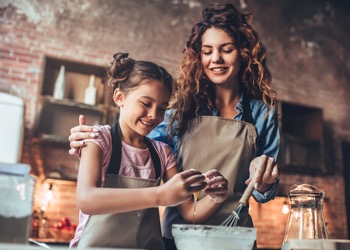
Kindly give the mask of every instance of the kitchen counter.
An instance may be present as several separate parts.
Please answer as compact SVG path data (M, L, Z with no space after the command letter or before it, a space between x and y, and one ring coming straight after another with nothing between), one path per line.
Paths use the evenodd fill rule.
M68 247L70 243L71 242L63 239L47 238L31 238L30 237L29 242L36 243L44 243L50 246L60 246L64 247L64 246Z
M48 249L43 247L38 246L34 246L27 244L14 244L0 243L0 250L39 250ZM127 248L129 249L123 248L87 248L84 250L142 250L140 249L135 249ZM67 250L68 248L69 247L55 246L50 247L49 249L58 250Z
M311 250L350 250L350 240L329 239L327 240L290 240L289 244L285 244L282 248L282 250L306 250L304 249ZM42 250L48 248L26 244L18 244L0 243L0 250ZM119 248L87 248L84 250L143 250L141 249ZM58 250L65 250L69 249L68 246L50 246L49 249Z
M334 239L293 239L283 245L282 250L306 250L304 249L311 250L349 250L350 248L350 240Z

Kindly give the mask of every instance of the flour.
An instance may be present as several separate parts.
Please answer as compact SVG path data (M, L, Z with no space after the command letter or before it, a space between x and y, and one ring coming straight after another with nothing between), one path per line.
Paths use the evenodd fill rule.
M32 211L33 196L34 184L34 178L29 175L18 176L9 174L0 173L0 216L7 218L13 217L14 218L22 218L31 215Z

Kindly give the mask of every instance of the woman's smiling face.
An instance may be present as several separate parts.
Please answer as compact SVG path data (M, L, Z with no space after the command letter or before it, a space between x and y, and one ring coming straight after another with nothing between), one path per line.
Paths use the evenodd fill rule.
M201 61L204 72L209 79L216 85L229 85L238 83L238 74L240 70L240 59L239 52L234 44L233 38L228 35L224 30L217 28L208 28L202 36Z

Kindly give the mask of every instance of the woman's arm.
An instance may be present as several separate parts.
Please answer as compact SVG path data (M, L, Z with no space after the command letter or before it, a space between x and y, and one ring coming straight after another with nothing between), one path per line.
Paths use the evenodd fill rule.
M70 142L70 147L69 154L74 155L78 155L80 148L86 147L86 139L96 138L100 136L98 129L92 126L88 126L86 117L80 114L79 119L79 125L74 127L70 129L70 135L68 139ZM166 143L173 148L173 140L170 135L167 131L167 127L169 123L170 116L172 111L167 109L163 122L158 125L148 136L149 138Z
M88 143L82 148L81 157L78 175L77 188L77 195L78 205L82 212L88 214L93 214L116 213L161 206L174 206L184 202L190 199L193 192L199 191L205 187L204 181L205 177L198 171L190 170L175 174L168 182L163 185L155 187L131 189L132 188L101 188L101 172L103 157L102 150L94 143ZM201 186L193 186L193 184L203 182Z
M253 196L257 202L264 203L274 198L277 190L278 185L278 181L280 174L280 170L277 163L277 159L279 151L280 141L279 129L278 122L277 112L275 109L271 109L269 115L265 118L261 117L257 123L261 123L258 127L256 123L259 136L258 145L258 155L251 163L249 168L250 174L250 178L246 182L247 186L251 180L251 177L256 173L256 182L254 186L256 190L253 191Z

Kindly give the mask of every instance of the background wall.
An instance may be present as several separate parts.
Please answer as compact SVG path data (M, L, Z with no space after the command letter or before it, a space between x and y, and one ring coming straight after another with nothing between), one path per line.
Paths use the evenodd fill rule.
M152 60L166 67L176 77L177 68L180 63L182 50L193 24L199 19L201 10L212 1L186 0L120 0L90 1L76 0L47 1L43 0L0 0L0 91L14 94L23 98L26 104L25 119L25 143L22 160L33 167L33 173L38 177L36 193L40 197L44 197L43 191L48 188L42 172L45 167L45 153L32 141L37 99L41 92L45 56L49 56L104 66L111 60L112 54L118 51L129 52L131 56L137 59ZM255 14L252 23L269 51L268 63L273 76L273 88L278 92L277 99L305 105L322 108L324 113L325 139L325 151L324 160L329 173L325 176L309 175L298 173L284 173L281 178L282 190L286 190L294 184L309 183L318 187L326 192L325 215L330 238L347 238L347 217L345 207L345 196L341 145L343 141L350 141L350 115L347 110L350 105L350 62L347 57L349 50L350 7L348 1L334 0L285 1L273 0L220 1L233 2L239 9ZM285 199L280 198L263 205L254 204L251 211L258 229L258 245L271 248L280 246L284 233L286 217L279 211ZM75 205L75 184L57 183L53 188L55 198L48 211L52 224L62 216L69 217L77 223L77 209ZM68 155L68 143L58 152L59 158L69 165L76 164L76 158ZM45 198L38 198L35 205L40 207Z

